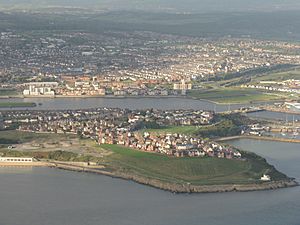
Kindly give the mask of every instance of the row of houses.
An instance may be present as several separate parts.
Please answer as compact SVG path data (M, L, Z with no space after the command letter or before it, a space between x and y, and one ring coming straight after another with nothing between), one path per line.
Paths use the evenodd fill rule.
M81 135L85 137L96 137L98 133L99 129L108 129L113 132L114 132L120 129L125 130L132 131L145 128L143 124L152 123L158 126L184 126L188 125L199 126L212 123L214 116L213 112L194 110L171 110L167 111L159 110L137 110L119 109L99 108L97 109L75 110L51 111L34 111L30 112L26 111L6 111L0 112L0 116L2 127L5 128L13 127L14 123L18 125L20 130L36 132L67 133L72 133Z
M100 130L98 137L98 144L113 144L122 145L130 148L137 149L142 151L153 152L164 154L171 156L180 157L205 157L203 156L214 157L232 159L241 159L242 155L239 151L230 147L223 145L210 141L206 141L203 139L186 135L173 133L165 134L157 134L145 132L144 133L136 132L121 131L117 132L106 131Z
M287 93L291 93L300 94L300 88L295 88L285 87L270 85L270 84L268 85L241 85L242 89L243 88L260 89L270 91L283 92Z

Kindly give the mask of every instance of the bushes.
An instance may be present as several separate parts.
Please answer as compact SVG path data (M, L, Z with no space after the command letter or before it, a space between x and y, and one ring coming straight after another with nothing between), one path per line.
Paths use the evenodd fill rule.
M16 140L4 138L0 138L0 144L18 144L18 141Z
M134 130L150 129L158 129L162 128L161 126L154 121L142 121L138 123L137 123L134 128Z
M67 152L59 150L59 151L50 152L48 156L48 158L52 160L65 161L73 161L78 155L74 153L70 152Z
M197 134L203 137L219 137L234 136L240 134L241 130L242 129L238 126L231 120L226 119L215 125L201 129L197 132Z
M91 161L95 162L99 161L99 159L95 157L87 155L84 156L74 153L60 150L51 152L39 152L41 151L35 152L24 152L12 150L3 150L5 151L1 151L3 157L33 157L39 159L46 159L58 161L75 162L87 162Z

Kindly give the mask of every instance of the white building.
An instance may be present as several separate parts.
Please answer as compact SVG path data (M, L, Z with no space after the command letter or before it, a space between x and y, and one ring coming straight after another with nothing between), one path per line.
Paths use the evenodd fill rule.
M260 179L262 181L270 181L271 179L272 178L268 175L264 174Z
M1 162L10 163L12 162L17 163L15 162L20 163L29 163L33 162L33 158L31 157L0 157L0 164Z
M186 83L184 79L182 79L180 83L176 83L173 85L173 89L176 90L191 90L192 88L192 84L190 83Z
M29 88L24 90L23 93L24 96L54 96L55 94L55 93L52 89L51 87L39 87L32 85L30 85Z

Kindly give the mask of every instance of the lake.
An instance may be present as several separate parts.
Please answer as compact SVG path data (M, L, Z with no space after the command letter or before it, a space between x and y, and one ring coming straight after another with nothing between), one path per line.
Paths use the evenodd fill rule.
M46 168L0 168L0 197L1 201L0 210L1 225L110 225L197 225L202 224L213 225L236 224L251 225L255 224L266 225L300 225L300 187L267 191L239 193L195 194L174 194L124 180L93 174L75 172ZM249 150L257 153L264 157L281 171L300 180L300 144L286 143L242 139L228 142L245 150Z

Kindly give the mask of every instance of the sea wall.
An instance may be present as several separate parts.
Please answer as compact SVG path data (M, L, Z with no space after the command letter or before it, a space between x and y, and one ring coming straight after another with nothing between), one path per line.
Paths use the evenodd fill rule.
M219 138L213 140L216 141L220 141L218 142L234 140L239 139L248 139L263 140L268 141L285 142L296 143L300 143L300 139L292 139L276 137L260 136L254 136L249 135L245 136L234 136Z
M16 167L20 166L25 167L23 166L36 167L46 167L53 166L53 164L52 163L37 161L39 162L0 162L0 167Z

